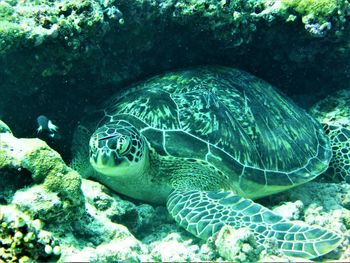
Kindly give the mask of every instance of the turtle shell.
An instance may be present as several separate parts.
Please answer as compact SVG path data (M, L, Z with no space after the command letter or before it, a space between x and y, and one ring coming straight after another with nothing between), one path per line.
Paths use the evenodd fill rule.
M223 172L245 197L258 197L285 189L310 180L327 169L331 156L331 152L329 142L320 124L304 111L280 93L269 84L243 71L224 67L209 66L172 72L157 76L128 88L125 93L119 93L108 101L104 108L105 115L100 123L123 119L132 124L146 137L150 145L162 156L197 159L207 161Z

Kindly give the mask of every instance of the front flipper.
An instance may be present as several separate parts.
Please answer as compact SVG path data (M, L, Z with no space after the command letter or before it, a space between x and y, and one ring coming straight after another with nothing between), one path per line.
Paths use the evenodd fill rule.
M217 233L225 225L230 225L235 228L248 227L253 233L259 245L266 248L269 240L275 239L280 250L287 256L311 259L325 254L336 248L341 243L341 238L336 234L326 229L318 227L310 226L305 223L296 221L289 221L276 214L264 207L248 199L242 198L230 192L181 191L177 190L172 192L167 201L167 206L170 213L178 223L188 231L200 238L205 239Z

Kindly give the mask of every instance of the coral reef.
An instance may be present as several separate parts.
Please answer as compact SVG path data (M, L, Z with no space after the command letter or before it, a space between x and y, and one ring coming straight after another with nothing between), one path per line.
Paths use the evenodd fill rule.
M57 239L55 239L51 233L42 229L42 223L39 219L34 220L27 215L19 211L13 206L0 206L0 262L14 262L27 263L41 261L52 261L57 260L61 253L61 248Z
M107 218L113 223L124 224L135 235L141 239L145 234L153 231L152 226L157 226L159 222L167 221L173 222L170 216L166 217L165 208L158 207L156 209L150 205L144 204L137 206L134 203L123 200L116 194L101 184L89 180L83 179L82 189L84 194L87 199L88 203L92 204L98 214Z
M213 0L207 1L190 0L166 1L159 3L153 0L149 1L134 0L130 1L116 1L112 0L104 1L90 0L82 2L76 0L38 1L3 0L0 5L1 22L0 26L2 38L0 45L0 51L4 54L18 48L29 46L36 47L44 43L59 40L64 40L66 48L75 50L79 49L89 41L88 37L94 37L93 41L100 41L102 36L113 28L121 28L126 24L142 19L146 22L156 17L163 16L166 20L171 13L172 20L183 25L195 20L208 22L197 24L203 30L210 30L219 38L225 37L233 45L239 45L248 41L257 27L256 23L262 13L264 18L269 18L288 15L288 17L294 13L303 17L303 21L312 20L322 23L327 22L333 16L332 21L338 21L338 25L345 25L348 5L348 0L296 0L266 1L262 0L252 1L230 1L226 0L218 1ZM61 71L57 68L53 67L42 72L43 76L48 76L70 70L71 65L62 65ZM145 20L135 11L148 12Z
M288 8L291 8L297 12L302 15L309 15L316 16L329 17L337 11L341 9L346 1L328 0L282 0L282 5L283 5Z
M217 259L217 255L207 244L199 242L195 239L193 239L180 231L175 226L169 227L171 226L166 227L162 226L160 231L155 231L156 234L161 234L164 236L161 238L157 238L153 240L149 244L149 248L150 254L143 256L143 260L160 261L162 262L167 261L172 261L179 262L188 261L186 262L195 261L208 261ZM150 240L150 237L147 239Z
M285 202L284 204L280 205L273 209L273 211L287 219L292 220L299 220L301 219L301 215L304 208L304 204L299 200L298 200L294 202Z

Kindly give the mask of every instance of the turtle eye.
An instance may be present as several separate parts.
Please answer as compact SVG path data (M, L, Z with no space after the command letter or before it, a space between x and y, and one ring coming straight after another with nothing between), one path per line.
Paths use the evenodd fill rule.
M127 153L130 149L131 144L130 142L130 138L125 136L122 136L118 138L116 146L116 150L117 150L119 154L123 154Z

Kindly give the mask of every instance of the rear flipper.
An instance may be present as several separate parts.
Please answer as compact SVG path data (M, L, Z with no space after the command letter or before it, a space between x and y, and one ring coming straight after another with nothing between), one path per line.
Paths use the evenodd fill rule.
M333 154L331 162L329 168L326 173L334 179L338 181L345 181L350 184L350 130L347 129L341 126L324 125L324 128L330 139Z
M294 222L287 220L251 200L242 198L230 192L180 191L171 192L167 202L167 206L170 213L178 223L188 231L202 239L206 239L215 234L225 225L230 225L235 228L248 227L253 233L259 245L266 248L268 243L274 238L280 250L287 256L311 259L325 254L336 248L341 242L341 237L327 229L307 225L306 223L296 221Z

